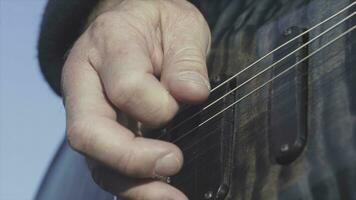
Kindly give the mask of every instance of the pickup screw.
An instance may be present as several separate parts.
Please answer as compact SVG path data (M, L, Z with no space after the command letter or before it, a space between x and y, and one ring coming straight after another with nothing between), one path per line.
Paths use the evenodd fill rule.
M281 146L280 151L283 153L288 152L290 149L288 144L285 144Z
M167 128L163 128L161 131L162 134L166 135L168 133Z
M166 179L166 183L170 184L171 182L171 177L167 177Z
M228 185L224 184L222 184L218 189L217 193L216 194L216 200L221 200L225 199L228 194L229 190L229 189Z
M161 129L161 131L162 139L165 140L169 141L171 139L171 135L169 133L167 128L165 128Z
M204 194L204 199L209 200L213 198L213 192L211 191L209 191Z
M287 28L289 29L285 30L283 34L285 35L283 36L288 36L292 34L292 28Z
M216 76L211 79L216 82L220 82L221 81L221 77L220 76Z

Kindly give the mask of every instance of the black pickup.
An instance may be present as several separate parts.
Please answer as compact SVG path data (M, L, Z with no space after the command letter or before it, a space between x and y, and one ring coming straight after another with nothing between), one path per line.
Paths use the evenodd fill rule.
M274 60L277 61L288 55L291 52L300 48L297 52L290 56L289 56L276 66L273 69L272 77L277 76L287 70L289 71L279 78L273 80L272 85L270 88L269 125L270 150L272 162L276 162L279 164L286 165L296 160L303 151L306 145L308 133L307 125L308 119L308 60L303 60L308 54L308 45L304 45L308 42L308 34L305 34L304 36L294 40L274 54ZM284 43L303 33L304 29L297 27L290 27L281 37L281 43ZM288 70L289 67L293 67L292 69Z

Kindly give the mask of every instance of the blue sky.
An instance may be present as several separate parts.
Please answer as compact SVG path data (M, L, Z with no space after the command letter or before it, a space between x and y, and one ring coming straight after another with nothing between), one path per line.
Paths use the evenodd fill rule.
M0 200L28 200L32 199L53 155L64 135L64 111L60 99L56 97L46 84L40 73L37 60L36 43L38 35L40 20L46 0L0 0Z

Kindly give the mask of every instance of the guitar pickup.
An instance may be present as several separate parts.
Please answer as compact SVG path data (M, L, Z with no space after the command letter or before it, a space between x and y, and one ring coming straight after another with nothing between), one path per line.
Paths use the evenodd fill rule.
M285 57L288 57L274 67L272 71L272 78L282 73L287 70L289 71L271 82L270 92L269 115L269 131L270 149L272 162L284 165L290 164L298 158L302 153L306 145L308 134L308 60L304 60L308 55L308 34L304 34L302 37L294 38L303 33L306 30L298 27L290 27L281 37L281 45L293 38L294 40L286 45L274 54L274 60L275 62ZM291 55L287 56L289 54L299 48L301 48ZM295 67L291 69L287 69L294 65Z

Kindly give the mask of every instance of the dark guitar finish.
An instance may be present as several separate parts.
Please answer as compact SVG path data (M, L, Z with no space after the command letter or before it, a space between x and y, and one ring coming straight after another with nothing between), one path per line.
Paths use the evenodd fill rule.
M214 119L177 142L184 151L186 164L180 174L171 178L171 183L185 192L192 199L324 199L356 199L356 182L355 119L353 107L356 103L353 98L354 92L352 81L356 79L354 53L354 34L351 34L299 64L287 74L273 81ZM306 30L347 5L351 1L267 1L221 2L220 6L226 5L225 10L233 9L237 10L224 15L224 21L209 22L216 28L212 54L209 60L210 71L213 77L220 74L231 76L242 70L251 63L285 42ZM166 140L173 142L180 138L180 134L187 132L206 120L210 116L252 91L319 48L342 32L355 25L353 18L281 62L222 101L217 106L205 111L182 127L169 132L169 128L195 112L185 111L165 130ZM212 95L210 99L225 93L285 56L356 10L351 9L341 15L276 52L251 69L240 75L229 85ZM202 10L216 9L216 3L202 2ZM237 12L240 8L244 12Z
M356 200L356 51L354 31L348 34L299 64L288 73L270 82L229 109L198 128L194 129L222 109L239 100L247 94L312 53L336 37L355 25L354 16L310 44L306 44L324 31L349 15L356 10L352 8L281 49L219 89L213 92L208 102L203 105L184 108L175 120L162 129L146 133L147 137L158 138L174 142L184 151L185 163L181 172L166 181L182 190L193 200ZM201 1L193 1L207 18L213 33L212 49L208 62L212 83L216 85L242 70L258 59L285 42L329 17L354 1L350 0L208 0ZM79 158L63 159L64 155L58 155L36 199L112 199L112 197L95 188L89 180L87 172L80 172L84 165L55 175L62 165L68 166ZM304 45L305 47L237 90L178 128L174 127L222 95L244 82L297 48ZM54 188L69 183L64 178L70 172L72 180L83 180L79 186L72 185L56 193ZM79 177L75 179L74 169Z

